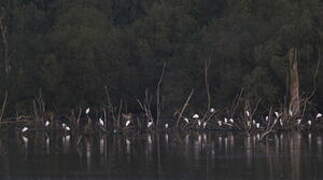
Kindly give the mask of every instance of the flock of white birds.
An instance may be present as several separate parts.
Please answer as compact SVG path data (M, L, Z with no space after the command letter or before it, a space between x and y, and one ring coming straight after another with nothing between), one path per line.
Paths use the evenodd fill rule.
M192 118L182 117L183 120L186 125L191 125L189 124L195 125L199 128L205 128L209 125L209 121L211 118L204 120L207 118L200 118L200 114L194 113L196 114L193 114ZM245 115L246 123L247 127L254 127L257 129L259 129L265 126L269 123L269 115L265 116L264 121L260 122L253 119L252 120L251 114L249 111L245 111ZM232 118L224 117L223 120L218 120L216 121L216 125L223 128L228 127L234 127L235 125L235 120ZM274 111L274 121L278 121L281 126L285 125L282 117L282 113L280 113L276 111L275 113ZM67 123L62 123L61 126L64 131L67 132L71 131L71 127L66 124ZM98 120L98 125L101 127L105 128L105 123L101 117ZM149 120L146 125L147 128L152 128L154 124L153 120ZM126 128L130 126L132 122L132 118L128 118L125 123ZM299 118L297 118L295 122L298 126L299 125L303 122L303 119ZM25 133L30 129L28 128L30 127L26 126L21 129L21 133ZM314 120L318 120L323 117L321 113L317 113ZM51 124L49 120L45 121L44 125L47 129ZM215 109L211 107L209 111L211 115L215 113ZM312 127L312 120L307 120L306 124L310 127L311 125ZM85 114L88 116L90 112L90 108L85 109ZM288 112L289 117L293 117L294 115L292 111ZM169 128L169 124L165 123L163 128L168 129Z

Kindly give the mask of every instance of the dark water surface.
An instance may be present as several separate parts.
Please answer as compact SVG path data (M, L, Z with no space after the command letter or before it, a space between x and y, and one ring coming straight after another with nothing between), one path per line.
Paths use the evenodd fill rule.
M19 136L14 140L6 141L0 140L0 179L42 179L46 180L61 179L138 179L142 180L155 179L186 179L193 180L197 179L254 180L265 180L288 179L292 180L307 179L323 179L323 159L322 144L323 136L316 134L279 134L271 137L267 143L259 143L256 136L247 137L242 135L229 133L224 134L216 133L162 133L158 134L133 135L112 135L83 138L77 147L78 138L67 136L61 136L36 138Z

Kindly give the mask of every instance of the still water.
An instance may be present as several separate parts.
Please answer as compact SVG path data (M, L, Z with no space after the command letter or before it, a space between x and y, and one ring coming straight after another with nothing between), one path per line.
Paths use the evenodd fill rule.
M247 137L240 134L224 133L165 133L153 134L139 135L113 135L82 138L67 136L43 136L39 138L20 136L11 141L0 140L0 179L22 179L26 180L37 179L51 180L62 179L115 179L126 180L138 179L142 180L157 179L186 179L190 180L201 179L250 180L257 179L267 180L288 179L292 180L309 179L323 179L323 154L322 150L323 136L318 134L280 134L270 137L266 143L258 142L259 135Z

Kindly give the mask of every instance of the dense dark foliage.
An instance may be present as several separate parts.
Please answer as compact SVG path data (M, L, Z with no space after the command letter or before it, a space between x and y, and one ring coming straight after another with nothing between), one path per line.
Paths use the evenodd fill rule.
M164 62L168 64L161 91L162 111L169 115L184 102L191 89L196 89L191 105L201 109L207 107L207 99L204 80L204 62L210 60L209 78L212 106L217 107L227 107L242 88L246 97L252 99L261 97L263 106L283 104L288 94L288 49L295 46L301 50L299 66L301 96L307 96L316 88L312 101L315 106L323 105L323 66L319 62L322 48L323 18L323 5L317 0L149 0L0 0L2 25L7 28L5 36L1 36L0 48L1 52L0 63L1 99L7 89L9 96L9 113L31 111L32 101L41 91L47 103L47 109L60 111L79 106L99 106L106 103L105 86L110 89L113 101L117 102L121 99L127 102L129 111L137 111L136 98L142 98L146 88L154 95ZM318 75L314 75L318 67ZM8 42L7 47L4 40Z

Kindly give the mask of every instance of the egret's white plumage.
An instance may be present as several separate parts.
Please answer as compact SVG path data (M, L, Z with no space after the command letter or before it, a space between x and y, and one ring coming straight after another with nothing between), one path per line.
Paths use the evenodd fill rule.
M125 126L128 127L130 125L131 121L129 120L127 120Z
M147 124L148 129L149 128L153 125L153 121L149 121Z
M101 117L100 119L99 117L99 124L102 126L104 126L104 122Z
M234 123L234 122L233 118L231 118L228 120L232 123Z
M167 129L169 125L168 124L167 122L165 125L166 130Z
M45 125L47 128L50 124L51 123L47 120L45 123Z
M289 116L293 116L293 114L292 110L289 110Z
M207 124L206 120L203 124L203 127L206 128Z
M311 126L312 125L312 121L310 120L308 120L308 125Z
M66 124L64 123L62 123L62 127L65 128L66 126Z
M224 123L227 123L228 122L227 118L224 118Z
M297 124L299 125L301 123L302 119L298 118L300 119L297 119Z
M198 126L201 126L201 120L198 120Z
M184 118L184 120L188 125L189 123L189 119L188 118Z
M259 129L260 127L260 123L256 123L256 128Z
M323 117L322 116L321 112L320 114L319 112L316 116L316 119Z
M199 115L198 114L194 114L193 117L194 119L198 119L199 117Z
M71 130L69 126L66 126L65 130L68 131L70 131Z
M90 110L90 108L88 107L85 112L87 114L89 114Z
M211 113L215 112L215 110L216 109L212 108L210 110Z
M219 121L217 122L219 126L222 126L222 121Z
M266 116L265 119L267 122L269 120L269 116Z
M245 112L248 117L250 116L250 112L248 111Z
M24 133L24 132L28 131L29 128L28 127L24 127L24 128L20 131Z

